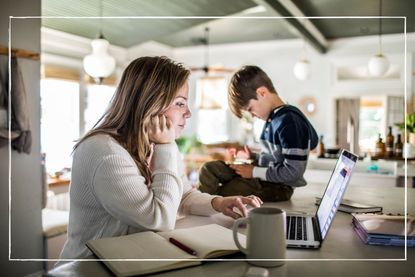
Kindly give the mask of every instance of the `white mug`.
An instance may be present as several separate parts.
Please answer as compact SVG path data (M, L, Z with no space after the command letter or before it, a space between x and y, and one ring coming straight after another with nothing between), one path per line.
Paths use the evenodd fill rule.
M280 266L284 264L286 255L286 240L285 235L286 213L281 209L270 207L258 207L260 208L255 208L250 211L247 218L240 218L235 221L233 227L233 237L236 245L247 257L249 263L260 266L269 267ZM241 224L248 224L248 229L246 239L246 249L240 243L237 235L238 229Z

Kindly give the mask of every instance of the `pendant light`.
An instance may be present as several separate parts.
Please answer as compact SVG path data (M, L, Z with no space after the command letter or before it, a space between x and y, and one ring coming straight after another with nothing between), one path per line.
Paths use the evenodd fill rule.
M381 20L382 12L382 0L379 0L379 49L378 54L377 54L370 59L368 63L368 68L369 74L376 77L380 77L384 75L387 71L389 69L390 63L386 56L383 55L382 50L382 18Z
M111 56L108 53L109 42L105 39L102 33L102 15L103 13L102 0L100 0L99 9L100 14L99 23L100 27L99 34L97 39L92 40L91 44L92 48L92 53L86 56L83 60L83 65L86 73L94 79L96 83L101 84L103 79L111 75L115 68L115 59Z
M310 63L306 56L305 42L303 39L303 44L301 57L299 61L294 65L293 72L294 74L297 79L303 81L308 79L311 75L311 70Z

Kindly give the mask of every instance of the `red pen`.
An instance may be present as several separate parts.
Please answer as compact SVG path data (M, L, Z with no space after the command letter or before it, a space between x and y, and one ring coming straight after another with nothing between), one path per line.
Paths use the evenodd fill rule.
M195 256L197 255L196 251L192 249L180 242L173 238L169 238L169 242L173 244L181 249L186 252L190 254Z

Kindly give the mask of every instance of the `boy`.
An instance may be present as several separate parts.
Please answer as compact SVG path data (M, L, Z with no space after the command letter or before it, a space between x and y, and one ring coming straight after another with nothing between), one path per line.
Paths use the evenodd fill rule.
M260 138L261 146L261 153L257 154L253 153L246 147L243 153L254 160L254 164L228 165L221 161L214 161L204 164L201 170L199 179L200 183L199 189L204 192L226 196L231 195L256 195L265 201L282 201L290 199L295 187L305 186L306 182L303 177L307 162L309 151L318 145L318 137L312 125L300 110L283 102L277 93L270 79L265 72L256 66L245 66L233 75L229 88L228 98L230 109L238 118L242 118L242 111L246 111L253 116L266 121Z

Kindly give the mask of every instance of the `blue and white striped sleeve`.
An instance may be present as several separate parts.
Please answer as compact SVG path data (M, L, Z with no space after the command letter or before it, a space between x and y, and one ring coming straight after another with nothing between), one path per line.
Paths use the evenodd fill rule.
M266 171L266 180L271 182L282 183L294 183L302 177L306 168L309 151L309 132L308 127L303 121L293 120L287 124L280 124L281 128L274 135L278 136L281 147L281 153L283 158L281 162L276 162L268 167Z

